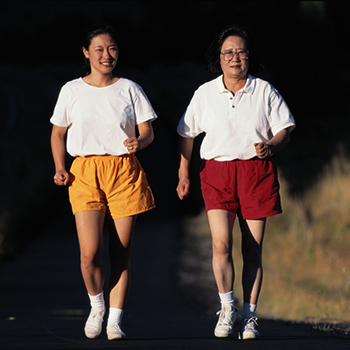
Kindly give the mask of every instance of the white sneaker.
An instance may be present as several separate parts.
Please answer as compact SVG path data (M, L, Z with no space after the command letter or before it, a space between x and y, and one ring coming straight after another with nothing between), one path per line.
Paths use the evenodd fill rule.
M247 315L240 321L239 330L239 339L244 340L253 339L257 339L260 335L257 329L258 324L257 322L258 318L254 315Z
M216 337L227 337L232 333L235 322L237 318L237 310L229 306L225 306L216 314L220 316L219 317L214 333Z
M121 330L120 325L117 324L117 323L113 323L115 324L108 325L106 330L108 339L111 340L122 339L126 337L125 333Z
M84 330L85 332L86 337L93 339L94 338L98 337L101 333L102 329L103 317L104 317L105 309L100 309L92 308L90 312L89 316L86 322Z

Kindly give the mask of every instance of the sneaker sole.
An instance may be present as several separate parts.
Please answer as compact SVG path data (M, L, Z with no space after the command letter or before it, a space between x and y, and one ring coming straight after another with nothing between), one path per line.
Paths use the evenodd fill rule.
M232 333L233 332L226 333L222 333L215 331L214 334L216 337L222 338L230 336Z
M99 337L101 333L97 334L89 334L85 332L86 337L90 339L93 339Z
M102 326L101 328L98 332L98 330L95 331L84 328L84 332L87 338L92 339L99 337L102 332Z
M125 336L121 335L116 335L114 336L107 336L108 340L120 340L125 338Z
M238 338L241 340L254 340L259 338L259 335L251 334L244 335L243 338L241 333L240 332Z

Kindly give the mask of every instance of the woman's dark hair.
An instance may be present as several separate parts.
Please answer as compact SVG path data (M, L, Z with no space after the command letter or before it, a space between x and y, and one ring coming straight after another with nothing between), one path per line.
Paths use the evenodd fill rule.
M85 38L82 44L83 47L87 50L89 50L89 48L94 37L95 37L102 34L109 34L112 39L117 43L116 35L115 31L112 27L107 24L98 24L93 26L89 27L86 33ZM89 60L84 56L85 65L85 69L86 69L88 74L91 73Z
M249 70L258 70L251 58L252 57L254 58L254 52L252 56L252 46L250 36L249 29L243 26L236 25L232 25L225 28L222 32L217 35L209 47L206 53L206 66L209 72L217 74L222 74L222 71L220 63L220 54L222 46L225 40L230 36L237 36L243 39L245 43L245 47L249 52Z

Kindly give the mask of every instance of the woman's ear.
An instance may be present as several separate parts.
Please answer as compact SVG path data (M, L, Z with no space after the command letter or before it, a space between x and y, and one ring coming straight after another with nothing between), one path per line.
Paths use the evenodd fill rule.
M82 50L86 58L89 59L89 54L88 50L85 49L85 47L82 47Z

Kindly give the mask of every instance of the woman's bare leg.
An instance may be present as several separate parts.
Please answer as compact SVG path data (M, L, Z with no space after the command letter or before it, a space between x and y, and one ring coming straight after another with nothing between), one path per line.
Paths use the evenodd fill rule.
M242 233L242 245L243 263L244 261L242 280L244 295L244 302L257 305L263 278L262 255L262 248L265 229L266 222L266 218L257 220L243 220L241 217L239 220Z
M212 237L213 256L212 260L213 270L219 293L226 293L233 290L234 274L234 266L232 256L232 246L233 242L232 233L235 216L234 214L223 210L209 210L207 214Z
M110 226L110 240L109 251L111 266L110 285L109 289L110 291L110 307L114 308L123 309L126 299L130 284L130 260L131 246L136 220L136 216L112 220Z
M102 261L103 239L103 225L105 217L105 213L98 211L83 211L75 213L75 217L80 249L81 270L84 282L88 293L93 296L102 292L105 279L104 267Z

